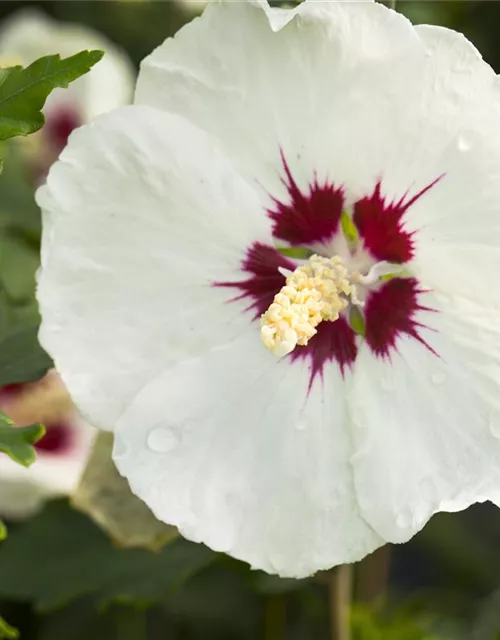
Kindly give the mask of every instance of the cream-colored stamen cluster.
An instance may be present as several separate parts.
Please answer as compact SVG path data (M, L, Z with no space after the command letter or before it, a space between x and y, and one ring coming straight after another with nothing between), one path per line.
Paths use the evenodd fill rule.
M287 276L285 285L276 295L273 302L260 319L262 341L276 356L281 357L291 352L298 345L304 347L317 332L316 327L323 321L334 321L338 319L340 312L348 306L350 300L355 303L357 302L355 287L352 283L353 274L349 273L342 259L337 256L330 258L313 255L308 261Z

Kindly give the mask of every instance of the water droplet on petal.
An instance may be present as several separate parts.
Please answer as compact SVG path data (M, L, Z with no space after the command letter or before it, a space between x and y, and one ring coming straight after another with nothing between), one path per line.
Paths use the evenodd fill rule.
M147 437L147 445L153 452L160 453L166 453L170 452L176 448L180 442L181 438L180 435L176 429L169 427L154 427L149 433Z
M441 385L445 383L446 379L446 374L443 372L439 371L431 374L431 380L433 384L437 385Z

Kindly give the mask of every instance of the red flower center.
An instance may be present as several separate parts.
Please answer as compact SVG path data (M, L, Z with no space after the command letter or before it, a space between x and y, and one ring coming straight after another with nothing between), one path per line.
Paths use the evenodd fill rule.
M273 223L272 232L277 241L284 241L293 247L315 248L316 254L318 245L326 247L341 232L341 221L345 206L345 188L327 180L320 184L315 176L305 191L300 189L285 158L282 153L284 172L283 182L287 190L287 198L280 200L272 196L272 206L267 212ZM372 265L382 261L403 264L411 260L414 253L413 233L405 229L404 216L408 209L442 178L438 178L411 198L405 194L399 200L391 202L383 195L382 181L378 181L370 194L353 203L351 219L358 233L357 246L349 249L354 264L358 255L369 256ZM397 348L397 338L402 335L410 336L432 351L418 331L424 326L415 318L419 311L432 311L419 301L425 293L415 278L396 276L386 281L378 280L367 292L364 306L360 310L364 318L366 343L376 357L390 358L391 352ZM214 285L232 288L240 292L230 300L246 298L249 302L247 309L257 321L266 310L285 283L285 277L279 272L280 267L293 271L298 265L293 259L285 257L273 246L254 243L247 251L241 265L244 277L233 282L219 282ZM355 362L361 338L349 324L348 315L344 314L336 321L321 322L307 345L298 347L288 356L292 362L302 358L310 361L310 388L317 376L321 377L326 362L336 361L342 373Z

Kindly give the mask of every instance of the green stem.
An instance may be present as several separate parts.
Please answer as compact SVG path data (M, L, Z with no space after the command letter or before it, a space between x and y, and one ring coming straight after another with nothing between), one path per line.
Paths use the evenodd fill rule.
M351 636L350 627L350 609L352 597L353 565L349 564L340 566L330 572L329 591L331 640L350 640Z
M396 10L396 8L397 0L388 0L388 7L394 10Z

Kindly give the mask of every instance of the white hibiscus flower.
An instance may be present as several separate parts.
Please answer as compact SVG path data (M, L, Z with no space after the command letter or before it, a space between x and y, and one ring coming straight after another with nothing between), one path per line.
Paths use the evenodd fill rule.
M124 50L112 43L103 35L89 27L76 24L55 21L41 11L32 8L19 10L0 25L0 66L10 66L14 64L26 65L43 56L58 53L65 58L86 49L104 49L105 55L89 74L84 75L65 89L58 89L51 93L44 108L46 123L41 133L22 140L33 146L35 140L38 144L36 148L38 155L45 154L43 165L46 170L65 145L69 135L75 128L101 114L128 103L132 97L135 74L132 64Z
M41 335L75 401L94 424L115 428L115 462L134 490L163 521L177 525L184 535L271 572L300 577L331 566L360 559L382 543L408 541L436 511L460 509L473 502L496 497L500 488L500 105L498 77L463 36L443 28L411 25L403 16L372 2L307 2L289 11L270 9L264 1L216 3L143 61L134 106L115 111L77 132L37 195L46 221L38 294L43 316Z
M21 518L31 515L42 505L45 500L54 496L71 494L76 487L87 459L94 436L94 432L78 415L58 375L52 370L39 382L0 388L0 406L19 426L41 421L45 424L46 432L44 436L35 446L37 458L31 467L25 468L11 460L4 454L0 452L0 516L11 518Z

